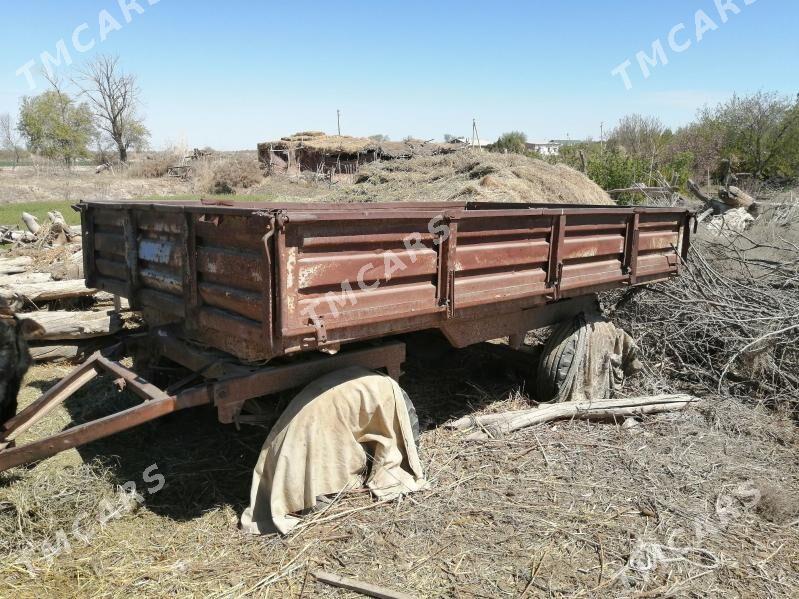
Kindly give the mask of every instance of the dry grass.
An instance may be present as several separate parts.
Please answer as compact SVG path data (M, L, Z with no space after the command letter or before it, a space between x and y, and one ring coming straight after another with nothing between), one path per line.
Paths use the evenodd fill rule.
M251 471L266 431L247 427L240 433L218 424L210 410L198 409L56 456L29 470L19 468L0 475L0 595L121 597L129 595L258 596L353 596L315 583L307 573L317 567L427 597L556 596L756 596L788 596L799 592L795 571L799 550L797 526L781 505L796 505L799 489L795 424L761 408L709 399L697 410L648 418L631 430L612 423L564 422L520 431L502 440L474 443L439 425L464 413L519 408L528 402L516 379L505 372L503 358L486 345L459 351L440 351L427 339L412 345L403 383L417 407L422 423L421 452L433 488L397 502L378 504L362 493L347 494L324 511L315 513L289 537L249 537L236 531L237 517L247 503ZM53 427L102 414L129 400L98 383L54 414ZM27 403L61 376L65 369L38 367L32 369L21 403ZM154 462L167 482L162 490L149 496L141 472ZM141 507L123 502L114 487L132 479L145 497ZM58 530L66 531L72 549L47 559L41 552L42 542L56 543ZM125 508L103 526L96 521L104 500ZM77 516L88 545L70 533ZM762 500L753 501L752 486L765 489Z
M361 168L354 185L343 188L330 199L338 201L410 201L414 200L441 201L461 200L548 203L598 204L613 205L612 200L602 189L581 173L561 164L555 165L516 154L499 154L467 150L449 154L371 163Z
M102 199L107 200L120 200L140 196L167 196L186 193L190 190L188 184L172 177L151 178L131 177L128 170L95 174L93 168L77 167L70 171L62 169L52 173L38 173L31 167L21 167L13 171L7 168L0 168L0 211L10 212L17 219L19 214L11 204L21 203L40 202L61 210L67 219L71 219L69 211L64 207L82 200ZM4 224L15 222L6 218Z

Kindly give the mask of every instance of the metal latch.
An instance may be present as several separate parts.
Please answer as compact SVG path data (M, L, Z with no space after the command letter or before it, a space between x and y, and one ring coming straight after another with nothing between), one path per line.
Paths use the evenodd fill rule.
M325 324L323 317L317 317L311 320L311 324L314 325L317 344L321 345L327 342L327 336Z

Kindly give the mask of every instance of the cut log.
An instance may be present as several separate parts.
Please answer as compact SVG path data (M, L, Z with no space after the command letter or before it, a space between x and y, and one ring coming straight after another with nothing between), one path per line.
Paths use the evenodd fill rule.
M354 591L363 595L380 599L411 599L414 597L409 594L369 583L362 582L356 579L342 576L321 570L317 570L311 573L317 580L332 586Z
M755 199L735 186L730 185L728 189L720 188L718 192L719 198L723 202L728 205L735 208L744 208L748 210L755 204Z
M2 239L2 243L31 243L36 241L37 237L28 231L13 230L6 232Z
M666 394L655 396L588 401L565 402L543 405L532 409L509 412L502 414L493 414L475 418L463 418L449 425L462 430L474 427L480 429L466 436L471 440L481 440L500 437L518 429L554 420L566 418L604 419L611 418L621 418L670 411L680 410L697 401L696 397L683 394Z
M33 258L29 256L19 256L12 258L4 258L0 259L0 275L22 273L29 269L33 263Z
M55 263L51 266L50 272L53 280L59 280L82 279L84 278L82 253L82 249L71 255L64 261Z
M0 278L0 285L10 287L14 287L27 284L34 284L43 283L51 280L51 276L49 273L33 272L23 272L10 275L5 275Z
M23 212L21 218L26 227L32 234L36 235L40 231L40 226L37 218L33 215L27 212Z
M94 338L112 334L120 330L122 326L122 320L118 313L111 311L36 311L38 312L25 313L19 316L35 321L44 328L44 334L39 334L34 338L42 340L68 340Z
M29 349L32 360L38 362L72 360L83 354L83 345L76 343L68 343L70 344L52 345L47 345L29 344Z
M42 283L35 283L19 285L13 287L0 286L0 297L11 296L15 293L30 302L35 304L41 302L88 296L98 293L96 289L87 288L82 280L64 280L62 281L50 281Z

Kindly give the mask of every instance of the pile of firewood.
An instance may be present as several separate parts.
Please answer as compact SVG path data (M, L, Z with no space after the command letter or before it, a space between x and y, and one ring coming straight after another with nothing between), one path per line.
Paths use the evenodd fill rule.
M36 321L45 331L29 341L31 356L36 361L45 361L78 359L113 341L113 335L122 329L123 321L120 311L121 303L110 294L86 287L84 280L81 244L72 242L62 246L37 248L35 244L27 244L0 258L0 303L10 307L22 317ZM59 235L67 236L65 227L56 232L56 227L50 227L49 238Z
M22 212L21 220L25 227L24 231L18 227L0 225L0 243L7 244L12 244L17 247L33 244L37 247L45 247L65 245L79 240L81 233L80 227L68 225L63 216L58 210L48 211L46 221L40 224L39 219L30 213Z

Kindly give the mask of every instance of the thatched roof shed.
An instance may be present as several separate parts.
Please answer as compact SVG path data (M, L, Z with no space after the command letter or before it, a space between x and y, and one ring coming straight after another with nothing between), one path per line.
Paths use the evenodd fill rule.
M259 160L270 168L281 170L297 167L301 170L354 173L360 165L382 159L389 160L433 155L452 152L458 149L450 144L441 144L412 139L396 142L375 140L366 138L338 135L327 135L322 132L306 131L284 137L279 140L257 144Z

